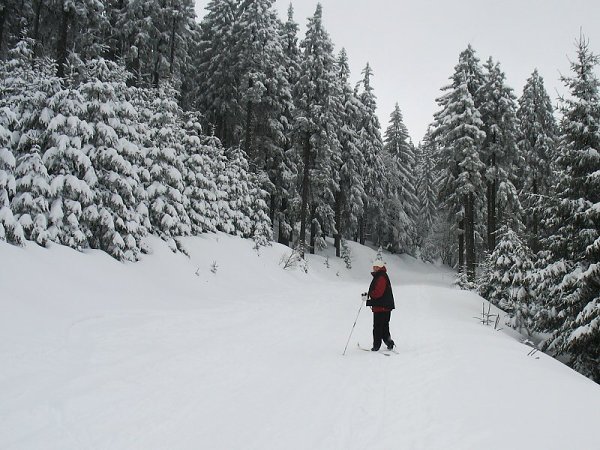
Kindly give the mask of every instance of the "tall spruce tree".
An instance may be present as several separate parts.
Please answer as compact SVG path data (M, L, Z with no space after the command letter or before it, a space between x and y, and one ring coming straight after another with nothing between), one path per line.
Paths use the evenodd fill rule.
M536 253L540 248L540 240L542 232L540 228L541 216L544 206L548 203L547 198L555 176L555 160L558 129L554 115L554 109L544 86L543 79L535 69L531 76L527 81L520 98L517 113L519 124L518 144L520 152L525 161L525 170L519 172L519 177L522 181L519 186L521 200L524 210L524 222L531 249Z
M322 23L322 8L319 3L314 14L308 21L308 26L305 38L301 43L302 57L300 64L300 76L294 88L296 107L294 115L294 133L296 149L299 155L300 200L300 230L299 243L300 251L303 256L307 248L306 242L307 226L311 224L311 240L315 239L317 232L316 214L333 218L332 208L317 200L333 196L333 192L329 190L319 192L316 187L318 183L325 184L331 174L331 158L338 145L336 131L338 106L331 100L336 96L337 83L335 71L335 58L333 54L333 45Z
M546 242L551 253L551 262L559 262L562 270L554 273L554 278L560 286L560 296L547 297L543 319L559 321L558 327L546 343L546 348L568 355L572 366L577 370L596 381L600 381L600 271L600 212L598 208L600 201L600 119L600 83L595 72L600 59L590 51L586 38L581 37L577 43L577 58L571 64L572 76L562 78L571 95L563 100L561 107L562 114L558 161L561 171L555 191L558 198L556 204L546 213L552 233ZM544 320L539 324L544 329Z
M282 25L273 9L273 0L261 0L242 4L238 24L235 28L236 53L238 57L238 67L234 70L240 74L240 97L244 110L243 133L242 145L251 163L252 170L258 174L264 173L267 177L259 177L265 181L264 188L270 193L270 217L274 220L276 211L280 208L289 188L291 169L285 150L290 127L289 116L293 108L290 85L285 65L287 61L280 33Z
M208 126L214 126L215 134L225 147L236 145L240 138L243 115L243 107L239 94L240 74L231 69L238 66L238 55L232 50L236 48L234 40L235 36L234 30L238 21L240 0L211 0L206 7L207 13L201 23L200 41L198 50L199 60L195 62L198 76L196 97L198 105L205 114Z
M298 176L298 168L299 162L297 153L293 150L293 128L294 100L292 95L292 102L283 113L289 125L285 137L283 158L279 163L278 180L275 184L281 198L271 199L271 204L275 203L277 210L276 217L272 217L273 224L277 223L278 242L287 245L292 241L293 231L293 225L299 215L299 204L296 180ZM289 86L293 92L300 75L300 66L301 54L298 42L298 33L299 27L294 18L294 9L291 3L288 8L287 21L281 25L280 36L282 44L284 60L283 66L286 73Z
M413 148L399 105L395 104L395 110L391 113L389 125L385 132L384 149L384 160L386 169L387 189L386 201L384 205L385 231L382 243L394 252L413 253L416 239L416 221L419 209L416 193L416 173L417 165Z
M483 186L482 173L485 166L480 159L480 151L485 135L482 121L469 88L467 73L463 72L461 84L447 88L448 92L437 102L442 106L442 110L436 113L433 133L439 153L437 159L440 172L440 187L441 201L453 220L459 223L456 232L459 238L459 264L462 268L463 262L470 280L474 281L476 258L475 239L476 215L477 207L483 197ZM456 70L462 70L460 63ZM464 247L464 260L462 253Z
M516 140L518 128L517 123L515 97L511 89L505 83L505 76L499 65L489 58L484 67L485 71L485 82L480 90L481 104L480 109L486 135L481 151L480 157L486 165L484 176L486 185L487 225L487 250L492 253L496 244L496 233L502 224L508 224L512 229L520 230L520 219L521 209L515 184L517 167L522 167L521 159L519 155Z
M342 253L342 241L357 233L359 219L362 215L365 195L362 174L362 169L364 165L364 156L361 151L357 127L358 127L362 105L355 94L349 83L350 71L347 53L343 48L339 54L337 63L341 97L341 114L340 121L342 125L338 129L338 139L340 143L340 166L337 170L340 178L339 187L335 193L335 231L334 235L336 252L336 256L341 257Z
M432 245L431 235L435 233L434 226L440 215L438 208L436 178L436 173L434 168L436 151L435 142L431 137L431 131L429 128L420 146L418 168L419 177L417 180L416 190L419 194L419 209L417 219L417 244L420 248L421 256L426 260L435 260L436 246Z
M362 151L365 164L363 171L363 180L365 192L363 215L359 220L358 239L362 245L368 236L374 243L379 244L381 239L385 220L383 216L384 208L383 204L387 189L387 182L383 158L383 140L381 136L380 125L376 111L377 105L373 87L371 83L373 72L368 62L362 72L363 77L356 87L358 97L361 103L361 107L359 123L359 147Z

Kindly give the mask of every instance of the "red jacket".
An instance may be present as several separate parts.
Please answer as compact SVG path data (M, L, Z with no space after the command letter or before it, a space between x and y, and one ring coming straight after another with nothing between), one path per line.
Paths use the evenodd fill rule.
M377 299L384 295L387 285L387 281L385 277L379 277L369 293L369 297L373 299ZM386 312L392 311L388 308L377 306L373 306L372 309L373 313ZM382 267L377 270L377 272L382 271L387 273L386 267Z

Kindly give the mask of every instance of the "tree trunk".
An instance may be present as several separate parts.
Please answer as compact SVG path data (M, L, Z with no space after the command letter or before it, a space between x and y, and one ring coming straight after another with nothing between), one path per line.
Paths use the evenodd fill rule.
M287 199L283 197L281 204L280 212L279 225L278 242L284 245L289 246L290 242L290 237L285 229L288 225L286 214L287 208Z
M1 53L3 42L4 29L4 25L6 21L6 18L8 14L7 7L2 5L2 9L0 11L0 53Z
M495 248L496 244L497 218L497 209L496 205L497 201L497 185L496 180L492 181L487 181L487 234L488 250L491 254Z
M539 250L539 222L536 205L534 204L533 208L532 219L532 227L531 250L536 254ZM534 178L533 185L532 187L533 189L534 200L536 204L538 201L538 186L537 179Z
M253 140L252 126L253 118L253 103L248 100L246 108L246 121L245 142L244 149L251 160L253 160L255 156L252 150Z
M304 258L304 254L306 246L306 224L309 192L310 176L310 154L311 150L310 141L310 134L306 133L303 152L303 162L304 166L303 171L300 220L300 234L299 241L301 258Z
M465 224L465 220L463 219L459 221L458 228L458 262L459 270L463 270L465 265L464 256Z
M171 33L171 38L170 61L170 75L173 76L174 72L175 55L176 45L175 41L176 35L176 31L178 23L177 19L173 17L173 21Z
M65 4L64 0L63 0L62 4L61 13L61 20L59 32L59 38L57 42L57 61L58 65L57 70L57 75L59 78L63 78L65 73L65 68L67 61L67 47L68 33L72 14L70 10L65 10Z
M253 138L253 132L252 128L253 118L253 104L251 100L248 100L246 107L246 119L245 142L245 150L248 155L251 159L255 157L254 153L252 152ZM251 76L249 76L248 83L248 89L251 89L253 86L253 80Z
M364 213L360 217L358 227L359 225L358 234L358 242L362 245L366 244L365 243L365 235L364 231L365 229L365 224Z
M34 17L33 32L32 37L34 41L34 45L37 45L39 40L39 29L41 13L42 8L43 4L43 0L38 0L35 7Z
M316 205L314 202L311 206L310 215L310 220L311 224L310 231L310 253L313 254L315 253L315 249L316 231L317 233L316 226Z
M466 263L466 271L469 281L475 281L475 265L476 261L475 256L475 219L474 196L473 192L466 195L465 222L465 230L466 234L465 239Z
M496 244L497 218L497 180L495 176L493 180L487 182L487 234L488 250L491 254L495 248ZM495 154L492 154L490 160L490 166L495 168L496 164L496 159Z
M335 225L334 244L336 252L336 257L341 257L341 248L342 226L342 215L343 193L339 190L335 195Z
M155 89L159 87L160 75L160 54L157 50L157 55L154 64L153 72L152 77L152 85Z

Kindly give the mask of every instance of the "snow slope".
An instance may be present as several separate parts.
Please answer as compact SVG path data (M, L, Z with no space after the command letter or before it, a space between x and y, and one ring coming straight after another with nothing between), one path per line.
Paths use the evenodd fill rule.
M327 269L324 256L311 256L308 275L299 269L283 271L278 260L290 250L276 244L257 253L250 242L218 233L184 241L191 257L171 253L160 240L152 242L155 253L134 264L122 264L97 251L82 254L58 245L46 250L29 243L26 249L0 244L0 449L130 449L511 449L600 449L600 386L542 353L528 357L529 349L514 336L479 323L473 317L480 314L482 298L450 287L452 273L407 257L386 256L397 304L390 327L400 353L390 356L357 350L356 343L371 344L371 312L363 307L346 355L341 354L361 304L360 294L368 287L375 251L352 243L353 269L348 271L333 257Z

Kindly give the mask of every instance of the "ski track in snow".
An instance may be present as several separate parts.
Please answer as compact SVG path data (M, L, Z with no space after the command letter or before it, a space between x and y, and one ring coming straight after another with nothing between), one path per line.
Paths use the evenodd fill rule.
M277 245L262 250L259 260L248 242L220 234L189 240L191 259L170 253L160 241L152 242L156 253L135 264L120 264L98 252L83 255L57 246L47 251L29 244L26 251L0 243L2 293L0 325L0 448L5 449L305 449L590 449L600 448L596 427L600 419L600 388L543 353L534 359L512 333L499 332L472 319L480 313L481 298L450 287L451 273L407 258L386 255L398 308L392 313L391 330L399 354L386 357L357 349L356 343L371 344L372 313L363 307L345 357L341 354L370 278L369 268L376 252L353 244L354 268L348 272L332 257L332 268L324 269L322 257L311 256L309 273L282 270L277 263L285 248ZM207 270L215 259L220 265L216 275ZM202 266L201 276L193 275Z

